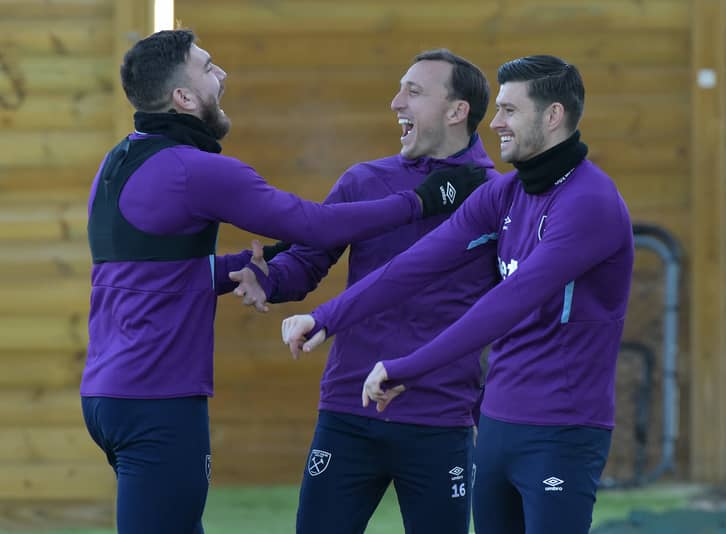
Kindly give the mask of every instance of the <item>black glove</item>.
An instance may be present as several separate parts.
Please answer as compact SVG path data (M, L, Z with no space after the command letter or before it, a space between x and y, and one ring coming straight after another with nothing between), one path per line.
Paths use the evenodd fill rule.
M431 172L415 190L422 200L423 208L423 217L442 214L449 214L455 211L475 189L486 181L485 169L472 164L460 165L462 166L441 168Z
M269 261L273 258L278 254L285 251L291 247L291 244L283 241L279 241L273 245L263 246L263 257L265 261Z

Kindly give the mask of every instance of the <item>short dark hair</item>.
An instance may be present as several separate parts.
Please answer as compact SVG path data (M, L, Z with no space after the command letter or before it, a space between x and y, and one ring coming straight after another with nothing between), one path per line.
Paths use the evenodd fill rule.
M539 111L554 102L562 103L566 113L566 126L573 132L576 128L583 114L585 94L584 84L578 69L574 66L557 57L549 55L534 55L513 60L499 66L497 78L500 85L509 82L528 82L528 94L535 102Z
M167 111L170 104L172 90L180 74L180 68L189 58L191 47L196 38L193 32L187 29L176 29L157 32L135 43L133 47L126 52L120 69L121 83L128 99L138 111L154 112Z
M415 62L427 60L436 61L445 61L453 66L451 78L448 88L449 92L448 99L460 99L468 102L470 108L467 120L468 135L472 135L485 115L488 107L490 91L488 82L484 74L476 65L444 48L425 51L415 56Z

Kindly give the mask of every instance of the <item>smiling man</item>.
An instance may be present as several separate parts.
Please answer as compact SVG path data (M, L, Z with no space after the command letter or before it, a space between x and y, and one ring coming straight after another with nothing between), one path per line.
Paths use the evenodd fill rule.
M213 394L213 327L217 296L235 288L227 273L240 269L250 260L250 253L215 256L218 223L226 222L253 233L320 247L335 247L432 216L451 213L481 180L472 174L434 176L372 202L320 206L271 187L248 164L220 154L220 141L230 129L230 120L219 106L227 74L211 60L209 53L197 46L191 30L160 31L138 42L126 53L120 72L124 91L135 109L135 130L107 154L92 185L89 201L88 237L93 261L88 351L80 389L84 416L89 432L106 454L118 478L117 521L119 534L201 534L201 520L211 474L210 438L207 398ZM441 188L453 187L458 193L449 199L440 194Z
M586 157L587 151L577 130L584 106L584 84L576 67L554 56L528 56L503 64L498 71L497 113L489 126L499 135L502 159L513 164L516 170L479 187L452 217L403 253L309 315L294 316L283 321L283 338L296 356L315 347L328 335L344 333L351 328L368 328L368 319L387 307L407 302L453 265L466 265L478 259L482 245L495 240L502 281L482 296L461 318L417 349L403 355L384 352L363 383L362 407L373 401L382 414L425 386L430 375L461 364L470 352L492 343L474 459L477 469L472 501L477 534L588 534L598 481L607 460L614 421L615 367L624 324L633 265L633 236L627 207L611 179Z
M409 301L395 304L339 334L333 343L321 382L319 416L303 476L297 519L297 534L361 534L389 484L394 483L406 532L418 534L468 534L472 476L472 428L481 388L480 349L469 350L456 365L429 374L419 386L384 414L360 405L360 386L370 369L383 354L395 357L413 351L462 315L497 279L495 248L492 243L480 247L478 259L465 266L452 264ZM474 64L442 48L419 54L400 80L400 87L389 105L402 129L400 154L354 165L339 178L325 202L331 204L374 199L417 186L430 172L451 175L483 172L490 179L498 177L476 131L487 110L490 89L484 75ZM318 249L296 246L269 262L269 277L257 270L269 292L261 298L276 302L302 299L313 290L346 248ZM413 223L350 246L348 280L350 286L413 245L445 220L443 216ZM237 291L246 295L257 289L243 283Z

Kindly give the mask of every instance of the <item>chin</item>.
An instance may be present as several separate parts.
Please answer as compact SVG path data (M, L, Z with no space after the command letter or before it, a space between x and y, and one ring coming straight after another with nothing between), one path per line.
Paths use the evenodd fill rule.
M423 155L413 147L407 147L403 146L400 152L401 156L407 159L411 160L416 159Z

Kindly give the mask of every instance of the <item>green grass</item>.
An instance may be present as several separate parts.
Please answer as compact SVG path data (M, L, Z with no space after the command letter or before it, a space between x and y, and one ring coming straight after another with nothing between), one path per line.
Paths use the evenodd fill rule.
M251 532L269 534L289 534L294 532L295 517L297 501L297 486L272 486L259 487L211 488L204 518L206 534L237 534L241 532ZM685 507L698 488L691 486L666 485L645 489L616 491L608 490L599 492L594 514L594 527L608 520L625 518L634 510L660 511ZM390 489L369 524L366 534L401 534L403 530L395 494ZM114 529L65 529L52 531L44 530L43 534L114 534ZM25 531L24 534L39 534ZM0 534L10 534L1 530Z

